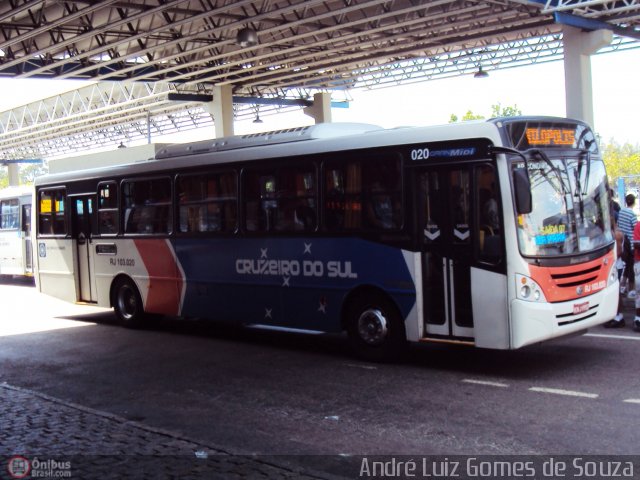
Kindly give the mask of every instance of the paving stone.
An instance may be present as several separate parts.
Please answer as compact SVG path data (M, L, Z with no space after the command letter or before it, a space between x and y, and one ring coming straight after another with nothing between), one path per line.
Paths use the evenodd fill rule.
M32 470L26 478L30 478L37 472L53 472L47 478L112 479L219 479L334 479L338 477L320 472L302 470L272 461L265 462L256 457L231 454L223 448L202 444L171 432L157 429L104 412L91 409L32 391L0 383L0 478L5 478L9 467L18 468L28 464Z

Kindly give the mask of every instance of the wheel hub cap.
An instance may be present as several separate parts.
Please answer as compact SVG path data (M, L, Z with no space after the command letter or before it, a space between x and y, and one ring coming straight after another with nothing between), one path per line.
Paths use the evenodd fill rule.
M359 318L358 323L358 332L361 339L366 343L370 345L378 345L382 343L388 334L387 321L382 312L377 309L370 309L363 312Z

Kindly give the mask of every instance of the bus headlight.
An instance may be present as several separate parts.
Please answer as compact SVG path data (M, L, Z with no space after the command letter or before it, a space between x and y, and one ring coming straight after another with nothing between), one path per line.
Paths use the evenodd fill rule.
M611 286L615 284L618 280L618 271L616 267L616 262L613 262L610 268L608 277L608 281L607 286Z
M533 302L546 302L546 299L540 286L532 279L526 276L517 274L516 276L517 288L517 298L523 300Z

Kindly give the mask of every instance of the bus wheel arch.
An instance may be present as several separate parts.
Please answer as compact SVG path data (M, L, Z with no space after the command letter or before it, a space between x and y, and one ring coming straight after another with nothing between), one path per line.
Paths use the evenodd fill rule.
M379 288L371 286L361 286L349 293L344 302L341 316L342 326L347 332L352 349L356 355L366 360L380 362L393 360L399 358L406 347L406 332L404 322L399 308L389 295Z
M143 326L146 317L142 298L137 285L133 279L126 275L120 274L114 278L110 291L110 296L111 304L120 323L127 328L138 328Z

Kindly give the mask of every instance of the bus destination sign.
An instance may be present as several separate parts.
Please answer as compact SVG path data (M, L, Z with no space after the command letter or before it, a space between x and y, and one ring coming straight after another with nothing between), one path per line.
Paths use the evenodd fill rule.
M505 120L503 124L508 141L514 149L525 150L532 148L555 148L588 149L593 153L597 152L597 143L592 132L587 125L567 120L539 120L541 121L531 120L526 121L518 120L509 121Z
M575 143L575 129L553 128L545 128L539 127L537 128L526 128L526 135L528 144L532 146L566 146L573 147Z

